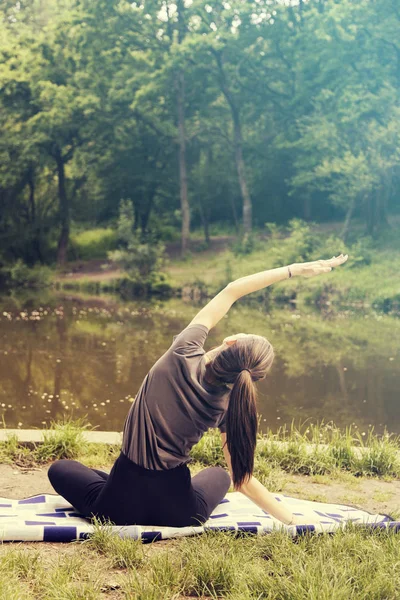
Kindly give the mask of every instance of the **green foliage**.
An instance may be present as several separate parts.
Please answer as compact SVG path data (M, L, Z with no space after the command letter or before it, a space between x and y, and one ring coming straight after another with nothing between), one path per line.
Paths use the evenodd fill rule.
M149 241L141 242L139 235L132 235L126 249L118 250L109 253L110 259L117 263L134 281L139 281L152 283L158 271L164 265L164 252L165 246L161 243L157 243Z
M160 271L166 262L165 253L165 246L162 242L155 240L153 236L149 234L144 240L142 235L133 230L134 223L132 202L129 200L121 201L118 222L118 237L123 244L121 248L108 253L109 258L118 264L122 270L127 273L128 279L121 282L120 290L126 295L128 289L137 294L154 291L162 292L169 288L165 274Z
M349 264L349 268L356 268L360 266L366 266L371 264L374 250L374 243L371 237L363 236L354 243L350 245L349 250L349 255L351 255L351 263Z
M281 469L287 472L307 475L332 474L338 470L347 471L356 476L384 476L397 477L400 473L400 437L386 432L381 436L376 435L371 428L365 439L350 426L343 431L333 423L318 422L307 426L303 425L295 427L293 420L290 427L282 426L275 434L270 431L258 435L255 459L255 476L269 482L272 470ZM211 428L192 449L190 454L193 459L205 466L224 466L225 464L220 442L221 438L219 431Z
M222 450L220 432L211 428L191 450L190 455L193 459L209 466L224 466L225 462Z
M86 418L73 420L70 418L65 418L60 421L52 421L48 431L43 431L43 443L38 446L35 451L35 457L38 462L46 462L50 460L60 459L64 458L69 459L74 459L87 448L87 443L84 439L82 432L90 426L84 422Z
M93 229L88 229L72 235L69 251L69 258L75 260L106 259L109 252L115 249L117 244L117 232L110 228L97 228Z
M109 520L100 519L96 516L92 517L93 531L90 536L82 541L84 547L92 549L101 555L107 555L113 568L124 569L130 568L133 569L137 568L144 563L144 558L143 544L140 538L136 540L128 537L124 538L115 534L112 529L113 522Z
M6 283L9 287L22 288L42 288L50 285L52 277L52 270L48 267L41 265L37 265L30 267L24 263L20 258L12 266L3 267L2 272Z
M155 237L160 240L164 242L180 242L180 233L179 229L175 226L167 223L164 223L161 219L157 219L156 224L152 224L152 228L151 230Z
M297 262L304 262L316 259L315 254L321 243L321 237L313 231L311 225L298 218L294 218L289 221L287 229L288 235L284 232L284 228L280 227L273 223L266 223L265 225L270 234L267 252L268 260L273 267L276 267Z
M237 238L234 242L231 243L230 247L235 256L245 256L250 254L260 248L258 241L258 239L254 232L250 234L246 234L241 237Z
M121 199L119 206L119 212L117 230L117 236L119 241L126 247L131 241L133 236L134 218L133 205L131 199Z
M118 199L132 197L136 231L153 234L153 241L177 242L180 218L179 201L181 183L177 166L179 138L176 115L178 98L177 73L185 79L186 97L181 98L185 107L187 185L193 228L208 224L211 235L229 235L241 227L245 175L254 223L284 223L295 214L316 220L343 220L347 213L350 237L354 218L360 219L370 235L387 230L388 216L398 212L397 183L400 160L400 117L397 49L390 40L398 39L399 17L395 2L377 1L364 6L361 0L329 2L276 2L269 12L262 3L240 1L209 3L201 1L180 4L159 19L162 2L146 3L146 19L138 3L118 3L60 2L47 3L45 11L37 1L14 6L8 1L0 10L2 41L0 51L0 127L4 134L0 141L0 176L1 204L0 243L7 259L22 258L27 264L52 261L63 232L67 238L70 223L111 223L116 216ZM101 258L115 246L112 236L73 236L70 258ZM293 240L271 258L291 262L313 256L312 242L299 224L289 232ZM250 236L233 244L236 257L247 257L256 250L255 239ZM359 246L354 264L368 264L368 248ZM243 164L237 162L243 150Z

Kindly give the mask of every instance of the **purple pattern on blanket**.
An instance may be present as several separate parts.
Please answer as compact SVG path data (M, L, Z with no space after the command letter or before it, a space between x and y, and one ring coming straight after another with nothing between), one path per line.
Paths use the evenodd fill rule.
M55 522L39 521L25 521L25 525L56 525L56 523Z
M46 502L45 494L40 496L35 496L20 500L18 500L18 504L31 504L42 503Z
M233 531L239 536L250 534L261 535L273 531L277 526L282 527L292 538L309 532L318 533L325 531L334 533L341 525L351 521L360 527L390 529L400 533L400 522L393 519L389 515L373 514L363 510L338 504L307 501L281 494L274 496L279 502L286 499L293 513L307 520L319 516L319 525L309 525L285 526L237 491L229 494L215 508L208 521L201 525L189 527L158 527L147 525L111 525L113 532L122 537L140 539L145 543L157 540L196 534L208 530ZM7 541L35 541L68 542L89 538L94 531L94 524L80 513L64 498L56 494L43 494L19 500L0 498L0 543Z

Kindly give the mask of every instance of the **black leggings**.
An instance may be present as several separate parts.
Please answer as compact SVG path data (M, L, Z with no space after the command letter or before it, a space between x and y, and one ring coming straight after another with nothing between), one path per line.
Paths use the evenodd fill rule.
M230 486L230 475L221 467L208 467L191 478L190 471L186 464L167 470L148 470L133 462L121 451L109 474L105 472L90 468L75 460L62 459L54 462L48 469L48 477L55 491L69 502L84 517L90 518L94 515L102 522L110 521L116 525L132 525L180 526L199 525L208 519L211 513L224 497Z

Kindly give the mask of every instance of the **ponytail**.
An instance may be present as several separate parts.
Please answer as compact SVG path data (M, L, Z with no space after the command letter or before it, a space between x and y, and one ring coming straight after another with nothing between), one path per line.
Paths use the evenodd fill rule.
M252 380L251 374L248 370L244 370L239 373L231 390L226 419L227 445L231 458L233 480L234 488L238 489L241 485L249 480L253 472L254 466L254 456L257 439L257 428L258 424L256 402L256 389Z
M272 346L266 338L256 335L249 335L244 338L240 338L219 352L210 363L209 368L213 381L219 384L233 384L226 413L226 422L227 446L231 457L232 473L234 488L238 489L252 477L254 466L254 457L257 440L258 419L257 414L257 390L254 382L265 378L272 364L274 357L274 351Z

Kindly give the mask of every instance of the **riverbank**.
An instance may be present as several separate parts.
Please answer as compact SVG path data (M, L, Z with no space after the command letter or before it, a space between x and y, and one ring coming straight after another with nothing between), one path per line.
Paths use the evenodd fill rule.
M268 599L317 600L372 598L395 598L400 582L397 566L400 556L399 534L390 531L364 531L350 524L333 536L308 534L294 541L280 531L257 537L249 535L236 539L228 532L212 532L198 536L143 544L139 541L114 537L106 528L95 524L95 532L88 540L69 544L43 543L5 543L0 545L0 597L4 600L61 600L89 600L103 598L118 600L180 600L191 597L238 600ZM356 441L349 431L345 433L336 432L335 455L342 466L330 467L320 453L311 452L313 468L306 462L302 449L306 440L332 438L332 428L325 426L303 435L295 429L277 436L259 436L255 475L272 491L310 500L341 503L400 518L399 502L400 484L399 476L357 476L345 467L346 452ZM18 445L13 437L0 444L0 487L2 496L17 499L40 493L55 493L47 477L48 466L57 458L76 458L88 466L109 471L120 449L118 444L84 443L82 423L56 423L46 433L44 442L32 450ZM192 474L210 464L221 464L220 437L211 430L192 451L195 461L189 465ZM368 462L377 465L378 457L386 457L384 464L393 471L394 456L400 449L397 440L371 435L369 441L375 448ZM271 443L285 440L288 444L272 451ZM314 473L318 454L318 473ZM337 453L339 439L342 451Z
M398 220L393 217L391 229L383 236L374 240L355 233L351 244L346 245L338 238L339 224L300 225L286 231L273 231L268 235L259 231L252 243L253 250L247 252L229 236L212 239L209 249L195 242L183 259L176 250L176 244L168 246L168 263L165 270L166 278L154 291L155 295L167 295L188 297L195 300L212 297L230 281L260 271L295 262L301 262L322 257L328 258L341 252L350 254L346 264L321 277L307 278L297 277L251 294L251 301L294 303L298 305L328 305L336 304L396 313L400 310L400 289L393 273L400 262L400 255L397 238ZM110 262L97 260L91 263L82 261L68 265L65 272L55 277L54 284L57 289L90 293L129 292L129 278Z

